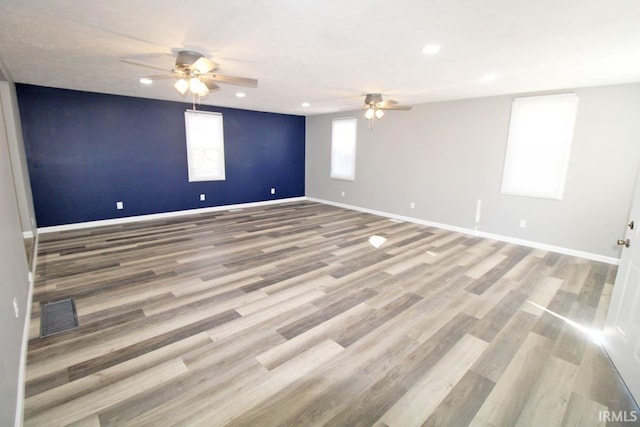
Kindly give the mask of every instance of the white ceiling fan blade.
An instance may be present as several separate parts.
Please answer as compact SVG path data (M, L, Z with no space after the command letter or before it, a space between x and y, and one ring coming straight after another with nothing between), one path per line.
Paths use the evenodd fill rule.
M200 80L202 80L205 85L206 85L210 92L220 90L220 86L215 83L210 77L211 76L205 76Z
M379 108L390 107L398 104L398 102L394 100L386 100L379 103L378 104Z
M397 105L391 105L393 106L388 106L378 107L382 110L400 110L407 111L412 109L412 107L411 106Z
M210 74L209 77L215 81L218 82L233 85L253 88L257 88L258 82L256 79L241 77L216 74Z
M180 76L172 74L170 75L161 75L147 76L146 78L153 80L170 79L179 78Z
M218 68L219 64L216 63L208 59L203 56L198 59L191 67L199 72L199 73L204 74Z

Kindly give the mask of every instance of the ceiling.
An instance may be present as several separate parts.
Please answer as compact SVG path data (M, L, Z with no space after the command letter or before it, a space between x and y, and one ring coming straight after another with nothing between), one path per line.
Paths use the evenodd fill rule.
M220 64L219 72L259 79L259 86L255 89L226 86L200 101L204 104L292 114L309 115L358 108L367 92L379 92L406 105L448 100L640 81L640 1L636 0L324 0L162 0L115 0L93 1L63 0L0 0L0 73L14 82L158 99L191 102L191 97L178 95L170 80L155 81L150 87L140 84L138 78L159 73L155 70L124 63L122 59L172 69L176 52L183 49L197 50ZM433 56L421 52L424 46L434 43L442 49ZM235 97L236 91L246 92L246 98ZM496 78L490 81L483 80L489 74Z

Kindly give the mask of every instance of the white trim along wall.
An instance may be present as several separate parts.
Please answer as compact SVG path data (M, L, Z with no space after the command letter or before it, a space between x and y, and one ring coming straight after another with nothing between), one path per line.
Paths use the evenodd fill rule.
M573 256L592 260L614 265L619 265L619 258L608 257L597 254L561 247L533 241L515 238L456 226L452 225L434 222L406 216L385 212L319 199L307 197L307 200L315 202L327 204L339 207L363 212L381 216L396 220L414 223L437 228L490 239L529 247Z
M114 219L38 228L38 233L48 233L89 228L103 226L186 216L196 214L263 206L308 200L312 202L321 203L389 218L462 233L525 246L569 255L602 262L615 265L619 264L619 259L563 247L491 233L421 219L408 216L395 214L311 197L297 197L293 198L222 206L165 213L138 216Z
M169 218L185 216L203 213L216 212L228 210L271 205L306 200L306 196L256 202L193 209L163 213L144 215L126 217L111 219L69 224L54 226L42 227L38 228L38 233L49 233L63 231L83 229L94 227L123 224L142 221L146 221Z

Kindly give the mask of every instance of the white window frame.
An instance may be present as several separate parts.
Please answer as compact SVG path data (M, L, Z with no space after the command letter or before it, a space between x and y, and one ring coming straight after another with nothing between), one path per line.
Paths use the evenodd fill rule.
M560 94L517 98L513 100L501 188L501 194L563 200L577 110L578 98L575 93Z
M187 152L188 174L188 182L211 181L218 181L226 179L225 167L224 146L223 118L221 113L192 110L185 110L185 117L186 140Z
M352 117L347 118L332 119L331 159L330 170L330 178L335 179L351 181L355 180L356 153L357 137L357 119Z

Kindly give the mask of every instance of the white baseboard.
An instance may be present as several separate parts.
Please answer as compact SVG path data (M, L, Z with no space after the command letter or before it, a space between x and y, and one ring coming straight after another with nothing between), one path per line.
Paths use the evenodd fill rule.
M102 226L123 224L142 221L146 221L171 218L204 213L216 212L228 210L256 207L307 200L305 196L255 202L209 207L153 214L142 215L77 223L54 226L38 227L38 233L48 233L89 228Z
M372 214L402 221L410 222L462 233L549 251L601 262L614 265L619 265L619 259L598 254L532 241L482 231L395 214L317 198L301 196L290 198L246 203L211 207L171 212L136 216L86 222L38 228L38 233L48 233L110 225L114 225L184 216L196 214L263 206L307 200Z
M618 258L610 257L563 247L501 235L466 228L452 225L434 222L406 216L340 203L311 197L306 197L307 200L372 214L397 220L415 223L438 228L491 239L549 251L615 265L619 265L620 260Z

